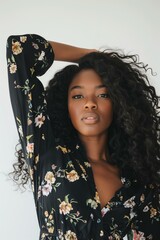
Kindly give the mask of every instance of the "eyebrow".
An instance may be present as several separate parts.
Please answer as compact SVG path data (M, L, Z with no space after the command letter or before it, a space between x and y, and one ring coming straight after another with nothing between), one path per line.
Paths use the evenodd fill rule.
M73 86L70 90L71 91L75 89L84 89L84 86L77 85ZM107 88L104 84L103 85L99 85L94 88L96 89Z

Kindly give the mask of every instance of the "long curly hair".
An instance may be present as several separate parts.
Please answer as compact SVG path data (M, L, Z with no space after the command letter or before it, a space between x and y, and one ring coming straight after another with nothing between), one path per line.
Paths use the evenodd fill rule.
M92 69L99 75L106 86L113 104L113 119L108 131L108 148L110 156L108 161L110 164L117 165L121 171L126 170L126 173L134 175L142 184L153 183L160 184L160 130L159 101L160 97L156 93L155 88L151 86L148 79L147 72L150 69L152 74L152 69L143 63L139 61L138 55L126 55L122 52L110 51L105 51L103 52L94 52L86 55L79 61L78 65L70 65L55 74L46 88L46 98L48 106L48 113L50 118L53 131L56 136L64 139L70 143L76 136L76 132L68 116L68 108L67 104L68 94L68 88L75 75L81 71L87 69ZM25 160L19 154L19 162L14 165L14 175L24 180L23 177L25 173L25 182L21 181L24 186L30 176L26 174L22 165L22 160L25 168L26 168Z

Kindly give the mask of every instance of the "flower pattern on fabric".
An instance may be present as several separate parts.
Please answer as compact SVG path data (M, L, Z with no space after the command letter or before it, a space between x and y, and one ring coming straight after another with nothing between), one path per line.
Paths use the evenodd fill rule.
M75 233L73 232L70 231L72 230L68 230L65 235L65 240L78 240Z
M99 206L97 205L100 204L100 200L99 197L98 192L95 192L95 196L94 199L87 199L86 204L86 205L91 207L91 208L95 209Z
M79 179L78 173L74 170L73 170L69 172L67 172L67 179L71 182L73 182Z
M83 219L82 220L82 216L80 216L80 212L77 211L76 213L71 210L75 210L73 208L73 204L77 204L77 201L73 200L75 199L70 199L69 201L69 195L66 195L64 200L62 202L61 199L58 199L59 203L60 201L59 210L60 214L61 214L65 215L67 220L69 219L69 221L75 225L80 221L83 221L81 222L86 223L87 221Z
M23 48L22 47L20 42L16 41L17 42L13 42L12 45L12 51L14 55L18 55L18 54L22 53Z
M45 120L45 116L41 115L43 114L41 113L35 118L35 122L36 126L40 127L39 128L43 125Z
M53 215L55 211L56 210L52 208L50 213L50 215L48 211L45 211L44 214L46 224L48 231L48 233L53 234L54 230L54 226L55 222L54 224L54 219Z
M83 153L82 146L77 142L71 149L63 139L59 139L57 144L57 136L53 136L53 133L48 113L44 87L37 77L43 75L53 63L54 55L52 48L46 40L40 36L33 34L16 36L9 36L7 46L7 60L9 81L10 95L17 128L20 139L24 157L29 167L30 174L40 229L40 240L112 240L122 240L125 235L130 240L142 240L147 239L158 240L160 236L160 187L152 184L143 186L135 179L129 178L122 174L121 179L123 186L107 204L101 210L99 196L95 184L90 165Z

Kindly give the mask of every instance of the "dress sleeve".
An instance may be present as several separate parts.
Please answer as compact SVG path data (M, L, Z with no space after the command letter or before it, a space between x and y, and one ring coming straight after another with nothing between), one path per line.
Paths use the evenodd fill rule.
M133 233L134 237L136 237L132 239L141 239L140 237L144 238L145 239L159 239L160 235L160 186L152 185L148 185L150 186L146 187L146 191L141 195L140 199L141 203L137 214L137 219L135 229L138 230Z
M47 104L45 98L45 93L43 85L37 77L43 75L49 68L53 62L54 58L54 54L52 48L49 43L45 39L40 36L33 34L26 34L28 35L9 36L7 43L7 57L8 71L9 87L11 102L18 132L20 139L24 156L27 162L32 168L39 160L39 156L46 152L50 146L53 139L49 117L47 113Z

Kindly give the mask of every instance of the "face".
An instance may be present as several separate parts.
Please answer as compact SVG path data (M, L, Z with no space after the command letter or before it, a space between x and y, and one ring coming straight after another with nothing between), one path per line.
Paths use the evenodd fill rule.
M112 121L113 113L113 108L111 100L109 97L107 88L104 85L101 79L94 70L83 70L75 76L71 83L69 87L68 94L68 109L70 118L72 123L74 127L78 132L80 136L85 136L90 137L94 136L106 135L109 127Z

